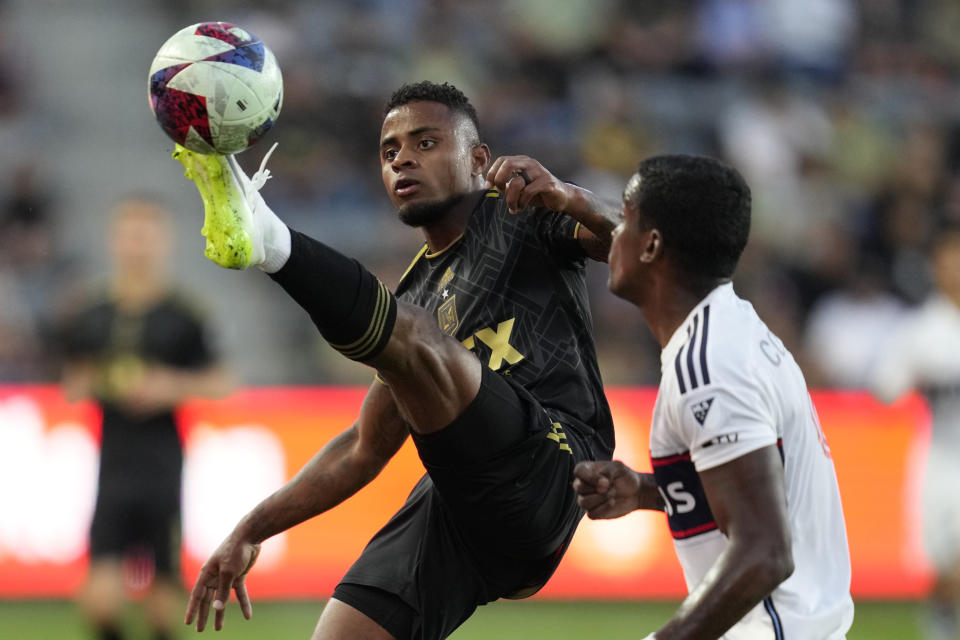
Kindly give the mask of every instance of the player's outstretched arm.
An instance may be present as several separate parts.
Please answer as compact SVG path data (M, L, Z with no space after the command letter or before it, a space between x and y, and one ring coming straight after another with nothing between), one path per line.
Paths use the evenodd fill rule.
M638 509L663 510L664 503L657 489L653 475L638 473L619 461L590 461L578 463L575 468L573 486L579 504L591 519L608 519L617 518Z
M606 201L590 191L569 183L565 183L554 176L536 160L527 156L501 156L494 161L486 175L486 184L488 188L495 186L504 193L509 210L515 214L533 204L568 214L582 225L577 237L590 257L596 260L606 262L612 238L612 232L622 217L620 204Z
M236 594L244 617L249 618L252 610L245 584L245 576L255 562L261 542L333 507L350 497L371 481L399 449L408 435L408 429L397 410L389 388L378 382L374 382L365 399L356 423L333 439L306 464L286 485L264 500L245 516L202 567L190 596L185 617L187 626L195 622L197 631L203 631L206 626L210 608L214 609L214 629L221 630L223 623L226 603L232 589Z
M711 511L720 530L727 536L729 544L699 585L685 599L672 619L655 634L657 640L681 640L690 638L719 637L764 599L794 571L781 458L777 446L771 445L745 455L721 466L701 472L700 477Z

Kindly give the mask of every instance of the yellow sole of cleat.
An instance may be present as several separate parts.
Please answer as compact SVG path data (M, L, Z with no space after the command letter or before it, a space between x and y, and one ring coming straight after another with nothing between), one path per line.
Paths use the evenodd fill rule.
M195 153L177 144L172 156L185 167L184 175L196 184L204 204L204 223L200 233L206 238L205 256L221 267L233 269L244 269L249 266L253 247L249 235L243 228L243 223L239 207L244 206L241 194L234 195L242 202L231 201L230 193L233 188L226 163L216 156Z

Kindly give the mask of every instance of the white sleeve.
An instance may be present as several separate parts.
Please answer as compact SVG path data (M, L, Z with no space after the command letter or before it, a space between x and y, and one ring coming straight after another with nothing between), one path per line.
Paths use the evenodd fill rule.
M712 385L699 392L681 399L678 418L686 440L690 445L690 457L698 472L718 466L756 450L777 443L776 421L760 389L755 387L730 388Z
M913 337L915 332L911 327L912 323L906 323L898 328L890 339L879 346L880 354L877 359L877 363L869 380L870 389L875 396L885 403L890 403L896 400L914 386L916 375L915 369L916 365L914 356L916 352Z

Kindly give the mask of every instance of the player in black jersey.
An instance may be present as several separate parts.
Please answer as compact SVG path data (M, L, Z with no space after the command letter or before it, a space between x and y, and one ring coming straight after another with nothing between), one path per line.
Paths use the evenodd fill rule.
M182 593L179 578L179 540L182 451L173 411L186 395L223 395L229 388L229 378L217 363L208 342L204 322L174 290L163 272L168 262L171 237L167 212L151 197L137 196L124 199L117 205L111 227L110 246L113 268L107 288L71 315L62 332L65 359L63 387L68 398L93 397L103 410L97 502L90 533L90 571L80 602L102 640L122 638L120 624L125 584L124 562L138 569L137 581L155 575L143 603L155 639L172 638L173 616Z
M256 559L260 542L338 504L373 479L410 434L427 471L403 507L373 539L336 589L314 632L313 638L430 639L446 637L480 605L499 598L524 598L539 589L554 571L582 515L570 487L574 463L594 457L609 459L613 448L612 423L596 361L584 280L585 258L605 259L611 231L619 220L619 208L554 177L535 160L521 156L500 158L491 165L490 150L480 141L476 112L461 92L446 84L421 83L400 88L386 106L380 141L382 179L402 221L422 229L427 242L393 294L358 263L283 225L257 194L258 175L249 180L231 158L175 152L197 184L206 205L207 254L223 266L244 267L254 263L269 273L310 315L326 340L347 357L369 364L378 371L354 425L327 444L295 478L245 516L201 570L186 614L202 631L212 606L219 629L232 587L246 617L251 611L243 577Z

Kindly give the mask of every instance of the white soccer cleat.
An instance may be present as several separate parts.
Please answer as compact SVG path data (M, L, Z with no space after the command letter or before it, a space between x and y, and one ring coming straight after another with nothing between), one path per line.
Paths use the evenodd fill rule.
M286 228L267 206L259 191L271 175L265 166L276 145L267 152L258 171L249 179L233 156L195 153L177 144L173 155L185 168L185 176L196 184L204 204L205 211L204 224L200 232L206 239L205 255L220 266L233 269L244 269L253 265L262 266L266 260L265 239L272 233L277 233L277 225L281 226L286 234Z

